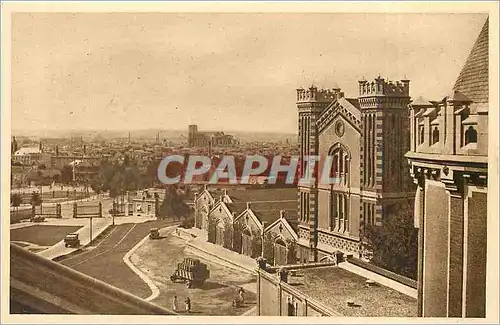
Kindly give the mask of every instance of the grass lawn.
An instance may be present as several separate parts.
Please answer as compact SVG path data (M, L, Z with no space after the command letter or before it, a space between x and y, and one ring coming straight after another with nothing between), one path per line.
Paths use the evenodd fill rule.
M42 246L52 246L60 241L64 239L67 234L74 232L81 228L80 226L65 226L43 225L36 225L32 226L15 229L11 229L10 233L11 241L21 241L33 243Z
M247 290L245 296L245 305L239 308L233 307L232 302L237 296L237 290L242 285L256 282L255 276L242 273L209 261L201 259L202 263L206 263L210 271L210 277L202 287L188 289L183 283L170 281L170 276L174 271L177 265L186 257L200 258L184 251L186 245L184 240L171 234L161 233L165 237L159 240L148 240L131 257L133 263L150 277L160 289L160 295L152 302L172 310L172 297L177 296L179 309L184 309L184 298L189 297L192 305L191 314L196 315L241 315L256 305L256 295Z

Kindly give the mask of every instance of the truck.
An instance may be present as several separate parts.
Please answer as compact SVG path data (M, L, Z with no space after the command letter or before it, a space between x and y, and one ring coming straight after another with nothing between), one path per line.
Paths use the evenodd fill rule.
M80 244L79 235L76 233L71 233L66 236L64 240L65 246L66 247L76 247L80 246Z
M177 268L171 276L170 278L172 282L181 281L185 283L187 288L191 288L196 286L201 287L204 283L210 276L210 272L207 267L207 265L201 262L197 259L189 258L185 258L182 262L177 264Z

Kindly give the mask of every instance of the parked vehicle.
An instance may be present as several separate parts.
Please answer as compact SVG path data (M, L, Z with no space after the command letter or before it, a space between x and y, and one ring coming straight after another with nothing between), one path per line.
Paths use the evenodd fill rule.
M150 231L149 238L154 240L155 239L159 239L160 237L159 233L159 229L157 228L151 228Z
M32 222L41 222L45 221L45 217L41 216L33 216L35 217L31 217L30 220Z
M178 264L174 274L172 274L170 278L173 282L177 281L181 281L186 283L187 288L191 288L194 286L202 286L209 277L210 273L207 267L207 265L201 262L197 259L189 258L185 258L182 263Z
M65 246L66 247L79 247L80 245L79 235L75 233L71 233L66 236L64 240Z

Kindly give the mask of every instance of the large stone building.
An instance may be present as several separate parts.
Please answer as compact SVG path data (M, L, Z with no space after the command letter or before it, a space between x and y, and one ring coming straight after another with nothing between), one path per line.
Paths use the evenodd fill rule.
M42 164L48 165L50 161L50 156L44 152L42 143L40 142L38 146L22 147L18 147L17 140L16 142L15 137L12 142L12 156L11 158L13 163L26 166Z
M321 162L328 156L333 159L331 174L339 180L334 184L323 184L317 181L306 185L300 185L298 190L299 222L299 258L301 262L318 261L339 249L348 253L360 254L363 224L380 225L383 221L386 208L390 205L413 198L414 194L413 185L407 172L407 162L404 157L409 147L408 110L407 106L410 102L409 80L391 82L379 77L372 81L360 80L358 98L347 98L339 88L328 90L321 90L312 85L309 89L297 89L297 103L299 118L300 158L311 155L320 156ZM307 164L301 163L301 175L305 175ZM315 171L314 179L321 176Z
M208 146L217 147L228 147L232 146L238 142L232 135L223 134L225 133L220 131L216 132L200 132L197 125L189 125L188 130L188 147L210 147Z
M411 145L410 150L407 154L411 164L411 174L418 185L415 201L415 223L419 230L419 314L423 316L452 317L485 317L486 291L487 207L488 131L489 89L488 82L488 21L486 21L450 94L441 100L435 101L420 100L410 105Z

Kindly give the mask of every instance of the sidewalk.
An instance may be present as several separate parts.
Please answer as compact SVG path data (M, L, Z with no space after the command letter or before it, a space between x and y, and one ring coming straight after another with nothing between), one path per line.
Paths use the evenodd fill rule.
M249 257L224 248L218 245L207 242L203 231L196 228L187 229L177 228L174 234L177 236L187 240L187 245L186 250L206 259L214 261L222 265L238 270L238 271L247 273L254 274L257 267L257 263L255 259ZM188 238L190 234L192 238Z
M81 246L78 248L68 248L64 246L64 241L59 242L53 246L43 251L38 253L39 255L49 259L52 259L72 253L85 247L90 244L90 220L87 218L72 218L68 219L51 219L49 223L44 223L51 225L82 225L82 228L77 231L78 232ZM112 225L112 217L105 217L101 218L92 218L92 237L94 241L103 231ZM153 217L132 217L115 217L115 225L119 225L129 223L142 223L157 219Z
M87 225L82 227L77 232L79 236L81 246L78 248L73 248L65 247L64 240L59 242L53 246L37 254L41 256L46 258L51 259L69 254L82 248L86 246L90 243L90 223L89 219L59 219L61 220L55 224L64 225L66 221L72 220L85 221ZM92 238L94 239L98 236L108 227L112 224L112 220L109 218L92 218ZM55 223L50 223L53 225Z

